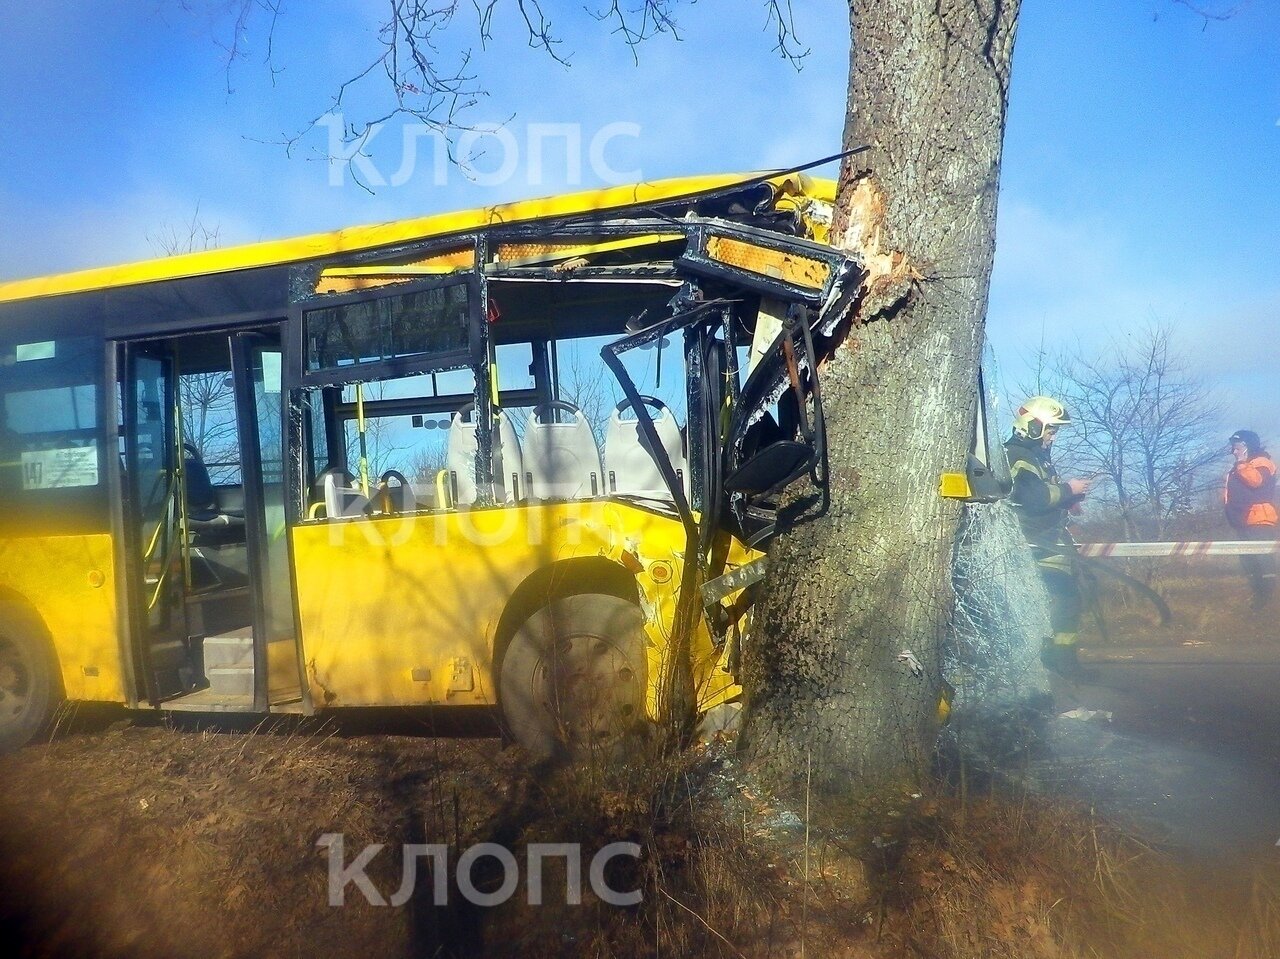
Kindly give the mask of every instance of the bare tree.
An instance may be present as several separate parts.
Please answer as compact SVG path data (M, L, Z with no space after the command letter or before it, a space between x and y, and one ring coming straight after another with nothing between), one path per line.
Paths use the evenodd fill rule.
M530 48L541 51L555 64L568 68L573 58L560 24L584 20L610 34L637 60L640 46L659 37L682 38L676 14L683 0L603 0L585 5L556 23L545 0L384 0L374 43L352 52L355 67L334 84L332 95L294 131L274 140L291 153L318 127L356 103L358 113L345 122L340 135L354 182L372 192L350 160L361 155L382 123L398 118L410 119L443 136L455 161L469 162L472 158L453 155L456 134L471 129L471 113L488 95L473 67L474 47L486 48L503 18L523 33ZM281 0L176 0L179 8L214 24L217 45L224 53L228 93L233 92L232 72L239 60L260 59L273 74L279 72L276 29L286 10ZM809 51L797 40L790 0L760 0L764 26L772 33L775 54L799 67Z
M447 452L444 444L419 444L413 448L408 461L407 477L411 482L430 485L434 484L440 471L447 467Z
M197 204L190 220L183 223L165 223L154 233L147 234L146 238L149 245L161 255L170 256L213 249L220 245L220 226L216 224L211 227L205 224L200 217L199 203Z
M1090 351L1079 346L1041 358L1043 377L1035 392L1049 392L1065 402L1072 417L1074 427L1061 433L1055 443L1055 458L1075 473L1096 474L1110 481L1095 498L1115 505L1126 539L1163 538L1172 523L1220 479L1208 466L1221 456L1220 443L1214 441L1220 431L1221 404L1211 388L1192 371L1190 362L1176 350L1170 326L1154 322L1140 331Z
M238 482L239 446L235 407L229 373L222 371L209 372L183 373L178 378L180 407L182 411L183 441L193 446L209 469L214 484Z

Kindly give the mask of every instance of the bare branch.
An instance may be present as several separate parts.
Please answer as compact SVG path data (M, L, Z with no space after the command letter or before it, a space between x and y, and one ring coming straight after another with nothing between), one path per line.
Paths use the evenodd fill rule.
M1142 535L1163 536L1176 516L1189 510L1196 496L1219 481L1215 472L1206 468L1221 456L1215 438L1221 411L1216 397L1175 350L1171 329L1155 321L1144 330L1097 353L1086 353L1079 348L1047 358L1048 377L1036 385L1064 402L1072 415L1073 429L1063 432L1055 444L1055 457L1077 472L1102 474L1111 481L1101 495L1115 507L1128 539Z
M1203 18L1207 27L1209 21L1227 21L1252 4L1252 0L1242 0L1223 10L1216 11L1209 9L1202 3L1191 0L1172 0L1175 4L1183 6L1196 15Z
M531 48L541 49L555 61L565 66L569 66L568 60L559 55L554 48L562 42L550 33L550 20L545 16L538 0L517 0L517 4L528 31L528 42Z
M355 162L381 125L396 118L409 118L440 134L454 163L456 135L476 128L468 126L465 115L488 95L472 69L472 53L464 41L468 34L458 35L460 9L482 48L493 38L496 18L503 8L519 14L529 47L541 51L554 62L568 67L571 59L553 25L546 0L469 0L464 8L464 0L384 0L384 16L376 32L375 48L337 88L327 104L294 133L263 141L283 146L288 156L320 125L328 125L350 100L360 99L363 118L341 124L342 152L331 146L311 159L346 162L355 182L371 193L374 185L363 181ZM250 56L249 37L264 32L265 61L274 79L282 69L275 61L278 48L276 30L284 11L283 0L175 0L188 13L201 3L207 16L229 20L229 36L217 45L226 53L227 93L233 92L230 71L236 62ZM586 13L622 39L637 62L639 45L662 34L681 40L675 14L682 0L608 0L608 5ZM797 38L792 0L765 0L766 29L773 29L774 51L798 69L810 51ZM379 105L368 109L365 100Z
M609 7L590 14L602 23L616 23L611 32L621 37L631 51L634 61L638 62L638 48L640 44L660 34L669 33L677 40L682 40L672 13L679 0L643 0L638 8L624 9L624 5L617 0L612 0Z
M776 25L776 41L773 50L798 70L802 68L804 59L810 54L810 48L806 47L800 49L794 21L794 14L791 0L767 0L766 6L767 17L766 26Z
M146 238L149 245L161 255L170 256L216 248L220 242L220 226L207 227L201 220L198 202L189 222L181 224L166 223L162 225L156 233L147 233Z

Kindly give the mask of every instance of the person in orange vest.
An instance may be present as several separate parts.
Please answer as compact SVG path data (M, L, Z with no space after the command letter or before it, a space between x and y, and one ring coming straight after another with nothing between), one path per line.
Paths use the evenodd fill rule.
M1231 436L1229 442L1235 462L1226 479L1224 501L1227 520L1240 538L1257 541L1275 541L1277 534L1277 510L1275 504L1277 467L1264 448L1257 434L1249 430L1239 430ZM1274 554L1240 556L1241 564L1249 580L1252 593L1252 608L1258 610L1266 606L1274 593L1277 573Z

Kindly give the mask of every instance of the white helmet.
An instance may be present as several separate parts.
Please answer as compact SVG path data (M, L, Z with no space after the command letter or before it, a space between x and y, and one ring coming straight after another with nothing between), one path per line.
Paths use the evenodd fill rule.
M1046 427L1059 427L1071 424L1071 419L1065 407L1057 400L1044 396L1035 396L1030 398L1018 408L1013 423L1013 431L1016 436L1033 440L1042 438Z

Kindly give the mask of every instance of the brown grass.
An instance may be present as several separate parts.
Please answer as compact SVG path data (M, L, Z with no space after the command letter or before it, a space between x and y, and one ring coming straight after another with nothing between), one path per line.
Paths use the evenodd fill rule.
M1251 866L1197 867L1173 861L1072 808L1025 797L964 801L949 795L921 799L896 821L883 845L866 844L859 813L814 795L812 828L805 828L803 798L789 810L759 789L722 747L674 756L637 745L628 764L530 770L493 740L442 740L394 736L335 736L331 728L281 728L233 733L137 728L74 736L0 759L0 862L7 893L0 901L0 937L23 938L29 955L158 956L581 956L868 957L999 957L1260 959L1280 954L1280 874ZM641 905L619 909L587 896L579 907L556 900L565 878L548 859L546 905L528 906L523 881L515 897L499 908L435 907L420 896L401 909L371 907L352 889L347 907L328 907L319 833L342 830L352 851L370 842L449 842L454 852L481 840L504 844L522 865L531 842L582 842L585 862L605 843L622 840L641 844L641 860L617 859L608 879L616 889L641 889ZM369 873L387 894L399 884L398 862L384 861Z
M1169 605L1175 619L1168 627L1160 627L1151 604L1135 592L1107 578L1099 577L1101 606L1108 636L1104 639L1093 616L1087 611L1083 618L1082 642L1092 645L1104 644L1142 646L1176 645L1188 642L1211 642L1218 645L1280 645L1280 595L1268 610L1256 612L1251 609L1248 583L1235 557L1215 557L1198 560L1109 561L1126 573L1148 583Z

